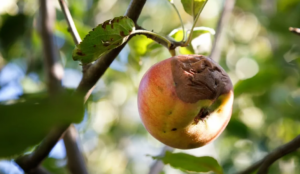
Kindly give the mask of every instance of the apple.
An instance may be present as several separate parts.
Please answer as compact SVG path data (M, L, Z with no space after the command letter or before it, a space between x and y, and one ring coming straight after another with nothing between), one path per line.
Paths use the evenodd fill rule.
M148 70L141 80L138 92L138 107L141 119L145 127L149 133L161 142L172 147L182 149L188 149L200 147L210 142L223 132L229 121L231 116L233 101L233 88L232 83L228 75L219 65L209 58L201 55L181 55L169 58L154 65Z

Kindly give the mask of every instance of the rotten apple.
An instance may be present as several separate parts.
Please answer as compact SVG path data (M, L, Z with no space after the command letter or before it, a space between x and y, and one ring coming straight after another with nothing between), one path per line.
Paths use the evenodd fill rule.
M163 143L174 148L187 149L200 147L214 140L226 127L230 119L232 110L233 98L233 92L231 80L225 71L216 63L212 60L204 56L198 55L180 55L161 61L150 68L143 77L140 84L138 94L138 107L141 119L144 125L150 134Z

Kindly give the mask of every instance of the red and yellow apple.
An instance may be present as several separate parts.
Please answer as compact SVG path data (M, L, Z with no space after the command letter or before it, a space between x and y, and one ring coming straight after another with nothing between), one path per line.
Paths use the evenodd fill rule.
M212 60L204 56L198 55L182 55L169 58L158 63L151 67L142 78L139 88L138 95L138 107L141 119L144 125L150 134L163 143L174 148L187 149L200 147L214 140L226 127L230 119L232 110L233 98L233 92L231 80L225 71L216 63Z

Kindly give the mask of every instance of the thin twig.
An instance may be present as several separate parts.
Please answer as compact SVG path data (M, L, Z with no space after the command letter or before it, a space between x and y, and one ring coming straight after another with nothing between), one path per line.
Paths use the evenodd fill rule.
M72 35L74 41L77 46L81 41L81 39L75 25L72 17L69 10L67 5L64 0L59 0L60 5L65 17L68 24L68 30Z
M296 28L290 27L289 30L290 31L298 35L300 35L300 28Z
M78 134L76 129L72 124L65 133L65 134L63 138L66 150L67 157L68 161L68 165L69 169L72 174L88 174L84 158L78 145ZM81 39L79 35L67 5L64 0L59 0L60 5L63 12L69 28L69 32L72 34L74 42L77 46L81 41Z
M283 146L282 146L278 148L274 151L265 157L262 164L257 173L258 174L267 174L268 172L269 167L276 161L286 155L292 152L297 150L300 146L300 135L288 143Z
M218 22L216 31L215 40L214 40L210 56L209 57L214 60L214 61L219 62L222 49L222 35L225 24L227 24L232 10L235 4L235 0L225 0L223 9Z
M183 37L181 41L181 42L185 42L186 36L186 34L184 24L178 9L177 8L173 1L170 1L170 3L175 11L176 11L177 16L179 17L182 29L183 33Z
M281 146L270 153L261 160L255 163L243 171L241 172L236 173L239 174L250 174L258 169L260 170L256 173L259 174L267 174L268 172L268 168L276 161L286 155L297 150L299 147L300 149L300 135L299 135L291 141Z
M156 160L150 168L150 170L148 174L159 174L163 168L164 167L164 163L160 160ZM168 146L164 146L161 151L160 156L164 156L166 152L166 151L170 151L170 152L174 151L174 148Z

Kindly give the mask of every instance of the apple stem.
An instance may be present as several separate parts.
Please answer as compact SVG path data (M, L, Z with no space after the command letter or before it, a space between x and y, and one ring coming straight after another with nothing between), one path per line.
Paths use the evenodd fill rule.
M139 35L144 35L148 38L149 38L162 45L169 49L170 52L172 56L175 56L175 48L183 45L183 42L179 42L175 41L170 38L167 38L151 31L143 30L136 30L131 33L132 36Z
M175 49L169 49L169 51L172 57L176 56L176 54Z

